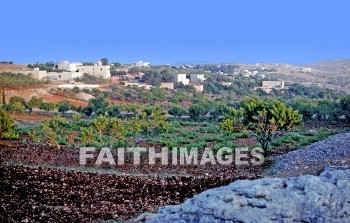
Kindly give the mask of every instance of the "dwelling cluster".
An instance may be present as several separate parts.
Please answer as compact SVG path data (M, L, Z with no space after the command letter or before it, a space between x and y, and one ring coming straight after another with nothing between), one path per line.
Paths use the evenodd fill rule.
M183 85L187 85L191 86L195 88L197 92L203 92L204 88L203 87L203 82L205 81L204 74L190 74L188 79L187 77L189 76L186 74L174 74L174 82L177 83L182 83Z
M286 89L285 88L285 82L283 81L262 81L262 86L259 88L262 90L266 92L266 93L270 93L273 89L280 90Z
M39 68L33 68L32 70L20 71L17 72L29 75L30 74L33 78L41 80L45 79L55 81L71 81L78 77L82 77L84 73L104 78L106 79L111 77L110 70L110 65L103 65L100 61L92 65L85 65L79 62L71 63L68 61L62 61L55 65L57 72L48 72L45 70L39 70Z
M189 74L191 75L183 74L174 74L173 77L174 81L172 82L161 82L159 87L162 88L171 90L175 88L175 83L181 83L184 85L189 86L193 86L197 92L203 92L204 89L203 84L204 80L205 82L204 74ZM129 73L123 77L129 80L124 84L127 86L131 85L135 85L140 87L144 87L145 89L149 89L154 86L149 84L140 82L141 79L144 74L141 72L136 72L132 73ZM111 77L114 79L120 78L118 77Z

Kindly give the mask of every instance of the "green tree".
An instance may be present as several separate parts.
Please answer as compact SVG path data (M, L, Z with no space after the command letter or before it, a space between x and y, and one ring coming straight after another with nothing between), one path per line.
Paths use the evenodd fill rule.
M56 104L52 102L45 102L47 103L42 103L40 107L40 109L44 110L48 112L48 111L52 111L56 108Z
M109 105L107 101L103 98L105 97L98 97L90 99L88 104L85 108L84 107L82 112L87 115L90 116L93 114L97 116L101 114L103 114L104 115L107 111Z
M209 110L207 106L202 104L192 104L188 109L189 114L192 120L193 120L198 122Z
M126 135L128 134L129 128L128 123L127 125L126 121L116 118L110 118L109 121L109 130L108 134L110 139L110 147L112 147L114 143L125 139Z
M300 123L303 117L298 112L284 103L276 100L262 101L257 98L248 98L243 101L240 108L239 112L234 112L227 116L221 125L222 129L229 132L237 131L237 128L241 127L243 131L247 131L257 139L262 147L262 149L266 152L270 145L273 140L283 131L287 131ZM240 119L242 123L239 122ZM245 126L245 129L242 127Z
M91 128L85 127L81 127L80 129L80 133L79 138L80 142L85 145L90 145L93 141L94 143L94 132Z
M12 105L18 102L19 103L23 105L25 107L27 107L27 104L25 100L21 97L17 96L14 96L10 98L9 103L11 105Z
M61 147L58 141L58 136L53 127L50 126L50 121L46 120L44 120L41 124L42 129L43 137L46 143L53 146L58 149L62 148Z
M21 102L17 101L17 102L12 103L8 105L8 109L12 114L17 113L17 114L21 114L23 113L25 108L23 104Z
M34 96L28 101L27 106L29 107L27 108L31 111L29 112L32 112L33 108L39 108L43 102L43 99L42 98L38 98Z
M62 115L66 112L71 108L71 104L70 106L69 102L65 101L61 101L60 103L59 101L58 107L58 111L62 113Z
M163 115L163 112L159 107L152 112L152 115L148 121L148 132L152 134L150 135L157 134L167 131L168 126L169 126L167 122L166 123L166 119Z
M95 130L99 132L99 140L103 147L104 144L103 135L107 130L109 122L109 119L101 114L99 116L92 121L92 125L94 129Z
M6 105L5 92L5 90L3 90L2 93L2 104L5 105Z
M342 99L341 98L340 105L340 106L347 119L350 120L350 96L348 96L346 97Z
M5 137L12 134L14 130L14 122L10 115L2 108L0 108L0 135L1 137Z
M108 65L108 59L107 58L103 58L99 61L101 61L102 65Z
M186 112L184 108L180 106L176 105L175 106L171 106L169 110L169 114L173 116L178 118L179 120L184 114L185 116Z

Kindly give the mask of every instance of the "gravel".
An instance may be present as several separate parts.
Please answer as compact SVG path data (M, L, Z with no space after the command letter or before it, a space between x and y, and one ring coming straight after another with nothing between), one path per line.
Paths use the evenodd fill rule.
M271 176L296 176L305 174L309 174L318 175L326 166L339 164L343 164L349 160L350 154L350 132L346 132L348 133L343 133L332 136L322 141L306 146L302 148L282 155L274 158L274 164L267 172L266 170L266 175Z

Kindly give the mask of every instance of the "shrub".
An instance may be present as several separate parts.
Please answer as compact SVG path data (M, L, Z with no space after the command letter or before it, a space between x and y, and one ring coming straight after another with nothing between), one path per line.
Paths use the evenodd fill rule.
M14 130L14 122L10 115L4 110L5 109L0 108L0 137L6 137L13 136Z
M296 125L300 123L302 119L302 115L301 115L290 107L288 107L283 103L277 100L263 101L257 98L248 98L248 99L243 100L239 113L238 111L233 112L225 118L221 125L221 128L226 131L233 132L237 132L240 128L243 130L248 132L256 138L259 142L262 147L262 149L266 152L270 145L273 140L275 140L278 135L278 131L285 131L289 130ZM245 128L241 127L244 126L239 122L242 117L242 122L245 126Z

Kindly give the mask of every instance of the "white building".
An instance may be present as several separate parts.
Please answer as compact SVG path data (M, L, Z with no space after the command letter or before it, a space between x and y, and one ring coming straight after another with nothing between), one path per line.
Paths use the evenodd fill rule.
M191 82L190 81L187 77L186 74L174 74L174 79L176 83L181 83L185 85L187 85Z
M46 78L46 72L47 74L46 70L41 71L41 70L38 69L40 68L34 68L34 70L32 71L23 71L19 72L27 75L30 75L35 79L41 80Z
M80 65L76 67L78 72L83 73L87 73L94 76L99 76L103 78L107 79L111 77L110 68L110 66L108 65L100 65L94 64L96 65L83 66L85 65Z
M204 74L191 74L190 77L191 82L194 83L203 83L205 81Z
M160 83L160 88L172 90L174 89L174 83L170 82L172 83L161 82L163 83Z
M91 75L98 76L100 76L106 79L111 77L110 70L110 66L108 65L101 65L101 61L100 61L93 65L85 65L85 67L82 63L78 62L71 63L68 61L61 61L60 63L59 61L57 68L60 70L71 72L82 73L87 73ZM72 76L76 76L74 73Z
M284 81L262 81L262 87L260 89L264 90L267 93L269 93L273 90L271 89L276 89L280 90L281 89L285 89L285 85Z
M133 65L137 67L146 67L150 65L150 63L148 62L138 61L133 64Z
M99 85L89 84L62 84L57 86L59 87L57 88L68 89L73 89L74 87L78 87L80 89L90 89L99 88Z
M77 70L77 66L82 66L83 64L79 62L70 63L69 61L63 61L59 62L57 66L58 70L68 71L72 72L76 72Z
M204 86L201 84L195 83L191 83L190 85L195 88L196 92L199 92L200 93L204 91Z
M34 78L40 80L44 80L63 81L70 81L74 79L82 76L83 74L79 72L48 72L45 70L39 70L39 68L34 68L34 70L30 71L23 71L19 72L27 75L31 75Z
M311 73L312 72L312 68L310 67L303 67L301 70L302 72L307 73Z

